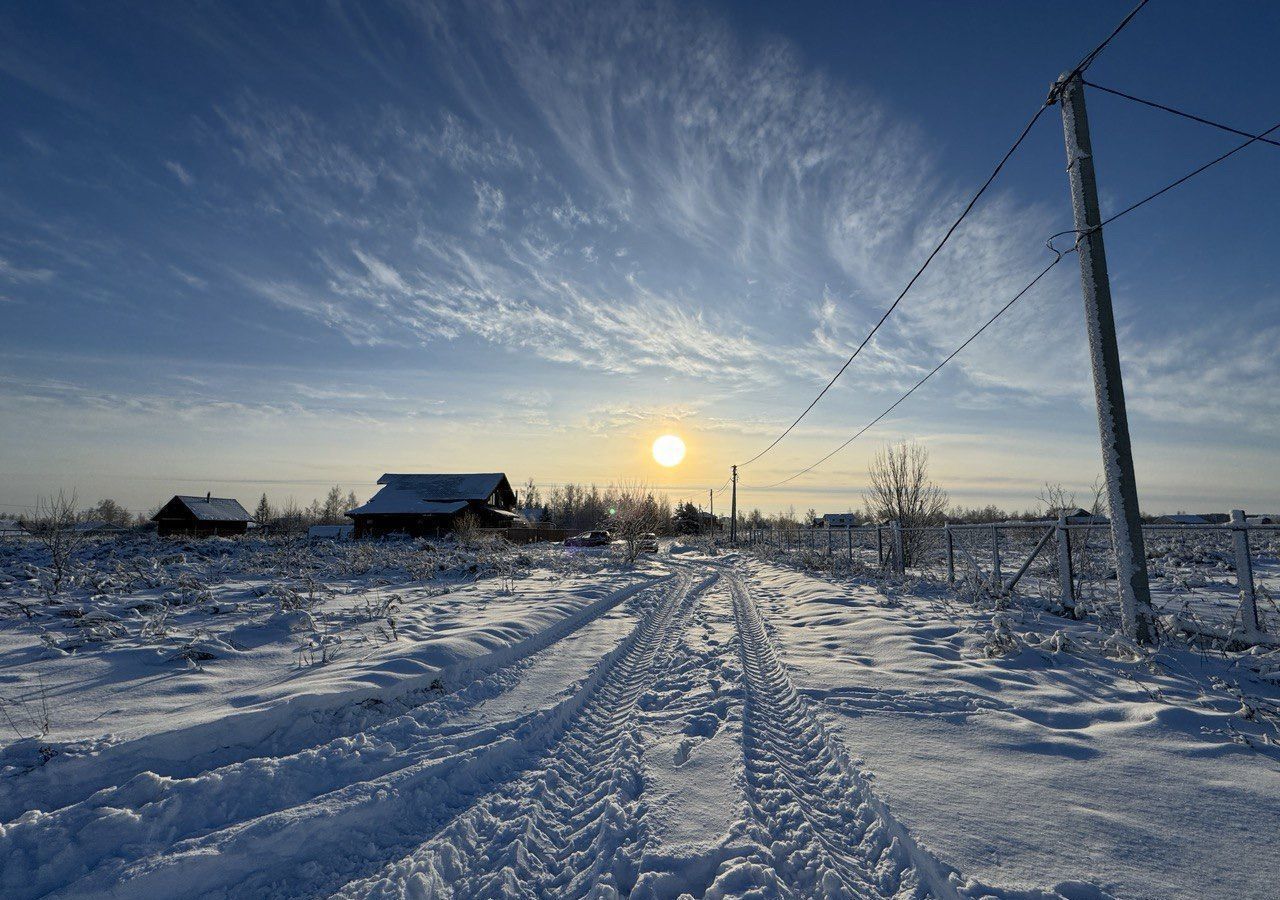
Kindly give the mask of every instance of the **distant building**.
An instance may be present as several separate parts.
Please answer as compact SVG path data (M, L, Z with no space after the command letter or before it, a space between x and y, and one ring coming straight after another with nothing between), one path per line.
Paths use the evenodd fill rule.
M816 524L820 527L824 527L830 529L836 528L840 529L857 527L860 523L858 514L850 512L842 513L824 514Z
M339 524L337 525L313 525L308 528L308 540L349 540L353 537L354 529L354 524Z
M1070 508L1052 508L1046 512L1045 519L1055 520L1064 515L1070 524L1108 524L1109 520L1106 516L1096 515L1080 507Z
M1202 525L1209 524L1208 520L1202 516L1194 514L1186 514L1181 513L1161 516L1154 520L1154 524L1177 525Z
M353 520L355 538L374 537L400 533L416 537L442 534L454 530L462 517L469 514L480 527L507 527L525 522L515 510L516 496L504 473L464 473L460 474L384 474L377 482L384 487L366 503L345 513Z
M10 519L0 519L0 537L18 537L25 536L29 533L22 523L16 520Z
M252 517L237 500L229 498L215 498L208 494L204 497L176 495L151 518L157 524L157 532L159 536L180 535L206 536L244 534Z
M1248 515L1245 520L1247 525L1273 525L1280 524L1280 515L1274 514L1259 514L1257 515Z

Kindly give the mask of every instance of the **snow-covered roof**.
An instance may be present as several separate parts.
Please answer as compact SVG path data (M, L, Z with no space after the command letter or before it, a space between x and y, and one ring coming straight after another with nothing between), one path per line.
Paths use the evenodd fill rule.
M427 499L417 490L389 486L383 488L366 503L346 512L346 516L369 515L449 515L459 511L468 505L466 500L440 501Z
M196 519L203 521L239 521L248 522L253 518L236 499L222 498L176 495L175 499L188 509Z
M505 473L412 474L393 474L383 474L377 483L399 490L411 491L421 499L435 501L472 500L485 501L506 480Z
M313 525L308 528L308 538L344 538L352 536L354 525L350 524L338 524L336 525Z
M26 530L21 523L16 520L10 519L0 519L0 533L25 533Z

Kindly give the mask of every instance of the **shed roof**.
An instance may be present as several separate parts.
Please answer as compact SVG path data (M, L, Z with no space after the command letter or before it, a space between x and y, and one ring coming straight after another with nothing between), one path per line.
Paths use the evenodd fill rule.
M382 476L377 483L398 490L412 491L422 499L436 501L471 500L484 501L507 480L504 473L411 474L401 474L389 473Z
M253 518L236 499L177 495L173 499L179 501L197 519L203 521L228 522L248 522ZM152 520L159 520L159 512Z

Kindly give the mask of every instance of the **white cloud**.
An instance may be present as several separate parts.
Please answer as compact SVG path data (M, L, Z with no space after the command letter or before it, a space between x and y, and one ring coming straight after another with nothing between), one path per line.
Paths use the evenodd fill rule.
M184 187L192 187L195 183L195 179L185 167L181 163L171 160L166 160L163 165L181 182Z

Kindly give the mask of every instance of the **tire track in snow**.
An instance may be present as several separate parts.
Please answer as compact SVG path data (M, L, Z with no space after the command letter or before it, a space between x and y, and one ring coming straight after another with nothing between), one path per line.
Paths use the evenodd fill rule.
M434 833L494 783L519 775L568 731L582 730L580 723L590 711L610 710L626 692L619 685L642 684L666 635L672 615L690 601L692 578L686 572L667 584L667 593L623 641L601 659L593 672L569 697L507 731L451 737L437 754L380 777L362 780L287 809L283 809L174 845L168 852L81 880L68 890L75 894L99 892L121 897L186 896L214 892L235 896L311 897L366 874Z
M571 640L626 600L656 586L649 584L614 592L525 644L516 660L498 669L482 663L469 672L477 677L453 693L430 692L399 698L384 706L405 710L400 716L382 718L376 726L280 757L257 756L180 779L143 771L119 785L97 791L85 800L49 811L30 812L0 827L0 857L7 861L0 876L0 893L17 898L37 896L100 868L115 869L185 839L306 802L357 781L368 781L427 759L439 758L491 742L521 726L523 719L462 729L449 725L476 705L505 693L520 682L537 653Z
M626 896L635 882L644 845L642 701L661 685L663 676L681 650L681 639L701 595L718 576L712 574L657 616L564 735L525 777L480 801L435 838L371 878L349 884L337 896L346 898L423 896L445 898Z
M95 757L57 759L23 777L24 797L40 791L43 813L87 800L100 791L122 785L139 776L173 779L189 778L237 763L289 757L341 739L356 737L381 724L438 702L442 693L432 685L439 680L450 693L456 685L468 686L534 655L592 623L628 599L661 584L665 579L634 583L594 600L541 629L505 647L409 678L376 673L383 685L353 692L354 697L334 697L330 705L316 706L304 695L281 702L262 712L234 712L219 720L150 735L111 747ZM29 811L18 804L9 785L0 784L0 821L16 818Z
M936 886L933 868L871 794L839 746L796 691L775 650L753 599L738 573L729 575L745 690L743 725L744 779L751 819L742 829L758 848L750 857L724 865L708 896L741 896L758 890L774 896L886 898L922 900L932 895L926 881Z

